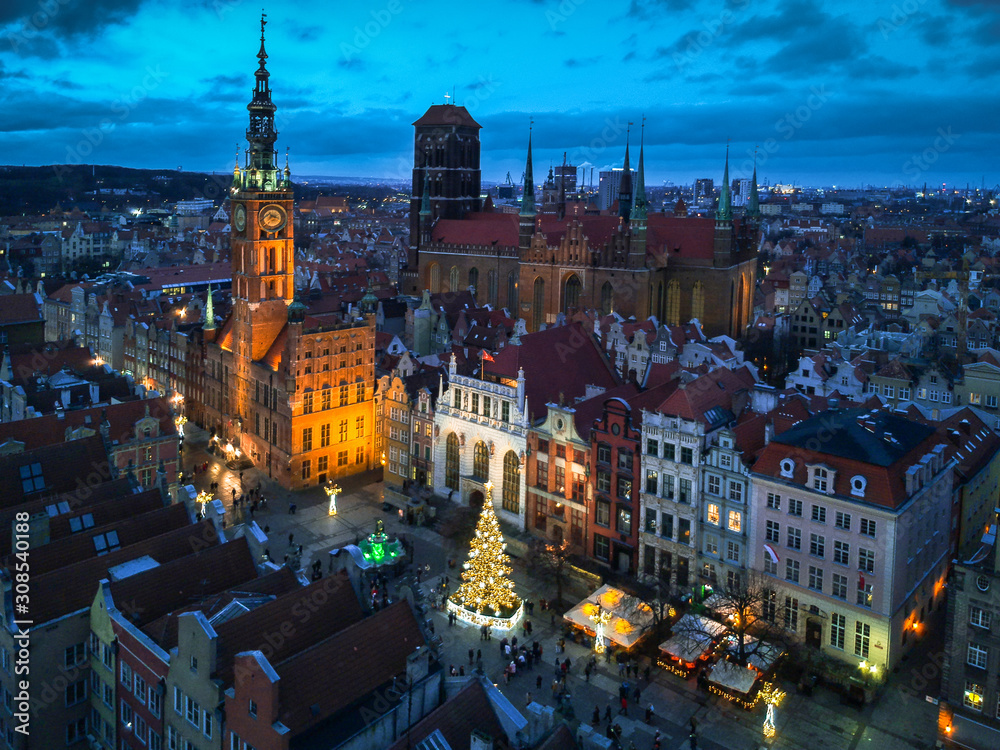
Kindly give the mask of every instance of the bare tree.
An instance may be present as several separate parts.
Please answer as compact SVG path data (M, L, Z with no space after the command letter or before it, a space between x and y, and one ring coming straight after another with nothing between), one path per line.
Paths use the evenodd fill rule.
M530 544L526 562L533 575L553 582L556 587L556 608L561 607L563 603L563 588L569 573L570 559L569 544L565 539L561 543L549 542L540 539L536 539Z
M783 614L778 605L777 594L768 578L755 571L745 571L726 584L713 585L713 593L706 601L708 607L718 615L718 621L725 627L725 635L730 637L736 645L731 655L740 665L746 666L751 658L759 653L763 658L766 654L761 652L771 647L767 644L784 640L784 632L777 618ZM696 624L681 626L680 631L689 628L700 629Z

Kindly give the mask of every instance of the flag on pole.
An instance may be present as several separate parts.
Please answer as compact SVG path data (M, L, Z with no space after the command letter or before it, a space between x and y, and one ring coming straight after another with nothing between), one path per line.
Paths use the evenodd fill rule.
M483 349L482 354L482 359L485 361L495 362L495 359L490 354L490 353Z
M773 564L778 564L781 560L775 551L770 545L765 543L763 546L765 551L771 560Z

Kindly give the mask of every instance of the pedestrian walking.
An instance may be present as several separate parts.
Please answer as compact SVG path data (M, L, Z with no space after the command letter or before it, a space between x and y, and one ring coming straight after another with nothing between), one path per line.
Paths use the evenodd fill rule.
M589 663L588 663L585 668L585 681L588 682L591 674L591 667Z
M600 715L601 717L599 706L595 706L595 708L592 717L592 723L595 727L599 726L600 722Z
M605 716L605 720L610 723L612 719L611 705L610 703L606 705Z
M636 705L639 705L641 698L640 688L637 684L633 693L633 700Z
M543 677L540 673L536 678L536 689L541 690Z
M526 622L526 631L528 636L532 636L532 623L529 619Z
M526 693L525 704L526 707L530 705L533 701L533 697L530 691Z
M644 678L647 683L649 683L650 679L651 668L648 664L644 669Z
M294 539L294 533L289 533L288 540L288 544L292 546Z
M468 651L469 665L472 666L474 662L474 651L471 647Z
M628 714L627 711L628 701L627 697L621 697L621 705L620 709L619 714L625 715L627 718Z
M645 712L645 722L647 725L651 724L654 711L654 707L651 703L647 708Z
M480 649L477 649L476 654L477 659L481 660L482 658L482 653ZM471 649L470 652L471 654Z

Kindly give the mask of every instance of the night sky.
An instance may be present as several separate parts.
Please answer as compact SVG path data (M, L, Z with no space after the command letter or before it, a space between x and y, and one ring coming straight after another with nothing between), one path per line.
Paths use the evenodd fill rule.
M482 125L483 180L521 179L529 119L534 118L536 180L567 151L569 162L601 169L621 163L629 120L634 144L644 114L647 183L688 183L698 176L720 179L727 140L731 140L733 176L748 176L756 145L760 182L812 185L948 185L992 188L1000 179L996 146L1000 120L1000 3L995 0L896 0L892 2L635 0L629 2L508 0L494 3L400 0L323 3L283 2L268 9L267 47L273 97L278 107L279 151L290 148L293 174L406 179L412 166L412 122L451 91ZM0 127L6 134L0 163L88 163L230 172L238 140L243 145L259 35L260 5L238 0L4 0L0 5Z

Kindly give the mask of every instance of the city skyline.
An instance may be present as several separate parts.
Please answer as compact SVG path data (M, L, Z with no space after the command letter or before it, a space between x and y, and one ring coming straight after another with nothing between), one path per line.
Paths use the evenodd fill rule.
M644 116L647 184L690 184L696 177L720 178L728 142L731 177L749 177L755 153L761 182L817 185L995 186L996 166L983 162L997 126L968 91L993 85L999 70L1000 8L984 0L912 0L881 9L860 3L810 3L787 0L765 10L746 1L639 0L606 8L577 0L550 3L520 0L482 11L443 1L418 6L399 0L349 8L317 9L295 4L266 8L268 65L278 114L279 150L290 149L292 173L407 180L412 164L412 123L434 102L464 105L483 126L483 181L502 182L508 172L520 183L529 121L534 120L535 176L538 181L563 158L590 173L621 166L629 122L635 146ZM243 129L253 80L260 8L234 0L215 0L179 10L159 0L98 0L92 3L17 0L0 8L0 72L6 80L8 160L23 164L84 163L224 172L245 143ZM949 55L952 38L963 38L965 53L959 62ZM193 29L206 43L188 40Z

